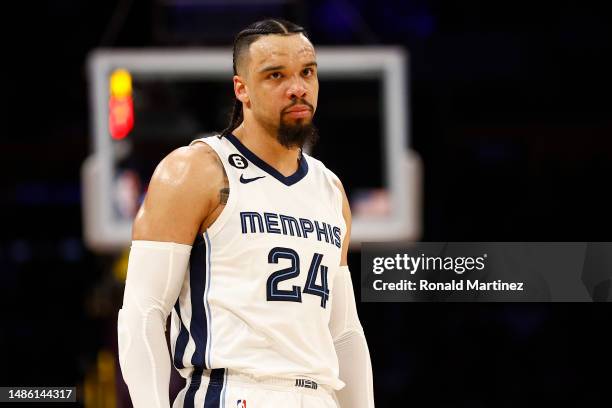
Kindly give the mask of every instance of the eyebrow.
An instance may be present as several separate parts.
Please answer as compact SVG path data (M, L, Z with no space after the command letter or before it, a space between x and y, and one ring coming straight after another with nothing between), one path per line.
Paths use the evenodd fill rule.
M286 67L282 65L276 65L278 66L273 66L264 68L259 71L261 73L272 71L282 70Z
M281 70L285 68L285 66L281 65L275 65L277 66L272 66L261 69L259 72L262 73L273 71ZM316 68L317 64L316 61L312 61L303 65L304 68L307 67L315 66Z

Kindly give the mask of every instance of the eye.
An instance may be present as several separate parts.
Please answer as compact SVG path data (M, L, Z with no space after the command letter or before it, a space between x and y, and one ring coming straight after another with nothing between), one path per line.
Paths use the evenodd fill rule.
M303 68L302 74L305 76L310 76L314 74L314 72L313 68L309 67L304 69Z
M282 78L282 74L281 73L277 71L278 72L274 72L269 75L268 78L273 79L278 79Z

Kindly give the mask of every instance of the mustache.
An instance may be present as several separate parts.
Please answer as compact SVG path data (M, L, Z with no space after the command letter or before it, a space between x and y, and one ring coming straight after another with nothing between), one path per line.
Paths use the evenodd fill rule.
M304 105L308 107L311 111L314 111L314 106L305 100L300 98L298 99L296 98L291 104L282 109L281 113L286 113L287 110L297 105Z

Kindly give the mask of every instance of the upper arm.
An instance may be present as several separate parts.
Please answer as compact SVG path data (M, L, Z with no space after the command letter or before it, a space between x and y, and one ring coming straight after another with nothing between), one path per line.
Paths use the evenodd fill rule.
M132 240L140 240L163 241L192 245L204 219L214 207L214 200L217 195L218 187L223 181L223 170L219 166L218 159L215 152L207 145L203 143L197 143L192 146L187 146L177 149L164 158L157 167L151 179L145 199L134 220L132 235Z
M341 254L341 259L340 266L343 266L347 265L347 261L350 238L352 218L349 203L347 198L346 193L341 182L337 177L334 181L342 194L342 209L343 217L345 221L346 228L346 232L345 237L342 243Z

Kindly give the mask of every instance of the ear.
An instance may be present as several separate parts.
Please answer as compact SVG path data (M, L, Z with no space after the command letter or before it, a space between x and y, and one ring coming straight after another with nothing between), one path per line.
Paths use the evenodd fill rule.
M244 78L239 75L234 75L233 80L234 90L236 99L246 104L248 104L250 100L248 94L248 90Z

